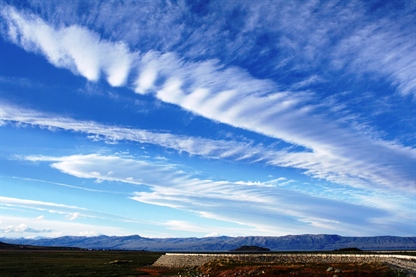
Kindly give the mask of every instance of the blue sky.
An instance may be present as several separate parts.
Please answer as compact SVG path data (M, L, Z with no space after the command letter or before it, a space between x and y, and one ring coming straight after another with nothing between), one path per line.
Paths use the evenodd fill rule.
M0 237L53 237L65 235L124 235L137 234L148 237L183 237L308 234L330 233L351 236L395 235L416 237L416 110L416 6L413 1L99 1L74 1L2 1L0 16L1 69L0 74L0 212Z

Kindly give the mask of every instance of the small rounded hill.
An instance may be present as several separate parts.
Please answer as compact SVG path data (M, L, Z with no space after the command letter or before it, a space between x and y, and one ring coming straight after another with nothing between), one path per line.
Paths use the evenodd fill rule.
M230 251L237 252L267 252L271 250L269 249L264 247L254 246L242 246L240 247L232 250Z

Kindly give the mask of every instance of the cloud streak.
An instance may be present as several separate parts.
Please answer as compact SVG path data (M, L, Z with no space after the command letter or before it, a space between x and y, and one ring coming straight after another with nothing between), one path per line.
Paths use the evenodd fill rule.
M122 41L132 49L141 49L142 54L151 51L163 53L174 52L190 60L208 60L214 58L219 59L221 63L234 65L243 64L260 75L271 75L279 80L286 86L292 85L284 79L290 75L279 77L276 69L281 69L285 72L299 73L308 79L323 67L333 72L346 69L350 75L376 74L380 80L386 78L394 84L402 95L415 95L416 91L411 69L415 67L416 61L412 54L416 47L414 40L415 32L410 26L415 25L414 12L414 5L404 2L399 5L384 2L379 5L357 1L348 2L328 1L324 3L311 1L307 2L268 1L256 2L235 1L224 4L220 1L211 1L199 7L197 3L185 3L167 4L162 1L154 1L146 3L103 3L97 2L45 3L33 1L27 4L28 10L42 10L42 19L14 10L7 5L3 16L10 22L18 21L16 16L12 18L9 14L20 14L20 23L38 21L55 26L55 30L60 30L62 26L86 26L90 29L100 31L104 37L114 41ZM9 29L23 28L21 24L14 28L5 26ZM232 16L232 22L225 19ZM84 9L90 13L80 13Z
M95 154L58 157L27 157L28 160L50 162L52 167L70 175L82 178L98 179L102 181L118 182L148 186L151 191L138 191L133 193L131 199L144 203L191 211L203 217L231 222L257 229L262 233L272 232L282 234L287 234L299 227L305 232L331 232L346 233L360 226L372 225L386 218L390 220L396 216L382 208L367 206L365 202L356 204L310 195L306 193L276 186L280 182L249 182L245 181L231 182L224 180L218 180L200 179L169 164L154 164L141 160L129 159L116 156L104 156ZM362 234L371 230L361 230ZM177 226L171 222L171 227ZM273 213L273 220L269 217Z
M84 133L93 139L100 139L114 142L126 140L142 143L153 144L178 151L214 159L246 160L253 162L259 162L280 167L292 167L305 170L308 175L342 184L359 187L377 187L381 189L389 189L398 188L404 191L411 189L413 185L413 174L411 168L415 161L415 150L411 148L384 141L374 141L360 137L356 137L345 130L334 130L331 139L331 133L319 134L323 127L316 127L317 130L307 131L313 133L324 141L316 140L312 143L321 143L313 147L314 151L294 151L289 148L281 149L235 141L215 140L147 131L143 130L104 125L89 121L79 121L68 118L64 118L25 109L4 103L0 111L0 118L4 123L26 124L43 128L64 130ZM267 122L264 122L264 129L271 125ZM303 118L293 119L293 124ZM400 186L396 184L400 179ZM289 113L287 117L293 117ZM262 112L258 111L260 117ZM303 131L299 131L301 135Z
M277 84L270 80L255 78L239 67L225 67L217 60L209 60L202 62L183 61L173 53L160 54L154 51L149 51L139 58L139 76L135 83L135 91L139 93L151 93L162 101L174 104L201 116L237 127L252 131L296 145L301 145L311 151L307 153L288 153L288 155L276 155L277 159L268 162L275 165L299 168L315 178L322 178L339 183L360 186L364 184L395 187L399 184L402 189L412 189L414 177L411 168L415 161L415 150L392 142L371 138L334 120L330 114L319 111L319 107L311 102L314 94L307 94L279 91ZM29 14L20 13L9 7L1 13L7 22L9 39L29 51L42 52L52 64L76 71L91 81L98 80L101 70L107 74L109 83L114 86L119 86L124 84L131 68L135 55L121 42L114 43L100 39L97 34L79 26L71 26L59 29L51 27L39 18ZM399 82L407 87L406 93L412 89L412 85ZM135 132L134 136L144 136L146 132ZM339 47L337 56L342 56L343 48ZM85 45L76 45L73 41L82 41ZM399 73L406 79L409 73ZM406 69L411 68L411 60ZM405 45L407 50L413 47ZM364 58L369 55L357 55ZM399 40L396 45L402 45ZM387 39L381 36L383 41Z
M303 230L347 230L359 223L365 225L385 223L390 229L396 222L387 211L388 205L397 210L401 206L395 201L383 203L380 196L390 193L400 196L414 192L416 152L412 138L404 144L401 137L412 137L414 124L388 128L382 125L403 117L393 109L402 109L397 103L415 99L416 85L414 76L416 43L415 22L415 7L407 4L399 5L333 1L292 3L282 2L228 2L211 1L205 5L161 3L85 3L89 14L80 14L81 3L48 3L32 2L20 10L2 3L0 34L7 40L29 52L42 55L55 67L67 69L91 82L100 82L103 77L111 87L127 87L137 99L156 99L210 120L258 134L281 144L264 145L245 140L225 139L220 140L104 124L92 121L83 121L23 108L4 102L0 107L0 126L34 126L50 130L82 133L92 140L110 143L132 142L150 144L204 158L248 162L280 168L290 168L313 178L337 184L342 195L352 191L355 195L342 202L341 197L328 199L332 192L312 193L306 188L290 191L271 183L215 181L197 178L170 165L153 164L147 161L92 154L60 157L24 156L25 160L50 163L53 168L76 177L148 186L151 191L136 191L132 199L142 202L195 212L203 217L221 219L255 228L249 221L255 220L258 231L272 230L282 222L291 227L306 226ZM75 209L65 213L68 220L82 219L84 213ZM165 225L176 228L182 221L172 220ZM403 111L405 120L414 118L410 111ZM277 221L269 222L271 214L279 214ZM354 213L367 214L362 219L354 218ZM407 209L399 218L411 218ZM238 210L243 200L248 210ZM35 16L30 9L45 11ZM299 204L289 210L285 207L292 203ZM308 209L302 207L301 200L308 203ZM228 212L221 215L226 203ZM373 193L366 199L364 191ZM41 208L41 203L30 203ZM8 78L0 76L1 83ZM333 209L330 215L324 212Z
M142 224L159 224L156 222L148 222L132 218L109 213L105 212L98 211L76 206L44 201L40 201L36 200L11 197L0 196L0 206L2 209L6 207L9 208L16 208L34 211L48 212L48 213L57 215L61 215L68 221L74 222L75 221L85 221L81 219L95 220L100 219L108 219L116 221L125 222L130 222ZM44 220L44 216L40 218L36 218L36 220Z
M55 66L68 69L85 77L90 81L97 81L103 72L111 86L121 86L125 84L130 70L132 61L131 54L127 46L122 42L113 43L101 40L98 34L79 26L73 26L57 29L47 25L44 21L37 17L29 14L24 14L18 13L13 7L6 7L2 12L2 16L9 22L7 34L9 39L14 43L19 45L29 52L41 53Z

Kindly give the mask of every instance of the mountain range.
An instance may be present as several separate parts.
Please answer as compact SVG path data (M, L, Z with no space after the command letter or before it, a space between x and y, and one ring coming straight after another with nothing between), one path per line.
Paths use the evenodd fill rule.
M225 236L197 238L193 237L187 238L148 238L137 235L127 236L106 236L104 235L92 237L76 236L66 236L55 238L41 238L37 239L17 238L0 238L0 242L24 245L74 247L90 249L129 250L172 251L228 251L243 246L255 246L264 247L274 251L329 251L344 248L350 248L354 247L363 250L416 250L416 237L379 236L373 237L347 237L336 235L320 234L322 235L290 235L277 237L263 236L229 237Z

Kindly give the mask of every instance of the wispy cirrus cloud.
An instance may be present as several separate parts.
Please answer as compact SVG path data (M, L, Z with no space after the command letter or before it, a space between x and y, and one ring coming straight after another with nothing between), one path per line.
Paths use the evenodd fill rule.
M124 192L114 191L105 190L89 188L84 187L80 186L71 185L63 183L55 182L31 178L27 178L13 177L13 179L17 179L26 181L31 182L36 182L49 184L63 187L80 190L92 192L104 193L117 194L125 194ZM30 157L26 157L26 159L30 160ZM37 159L35 156L34 158L35 162Z
M399 92L405 96L410 95L414 98L416 94L416 82L414 76L414 71L416 67L416 57L412 54L416 49L415 31L406 27L406 25L415 25L414 13L414 7L406 11L400 16L400 21L395 18L384 18L371 22L364 21L362 27L351 31L350 35L341 39L331 54L333 58L332 63L336 68L345 69L350 73L362 75L370 73L376 74L376 78L386 78L390 80L393 85L397 86Z
M325 230L325 232L337 232L341 233L353 230L357 226L365 226L386 218L392 222L395 215L381 206L377 208L356 196L354 200L357 204L346 201L325 198L287 188L279 187L278 183L284 179L262 183L245 181L233 182L225 180L219 180L199 179L171 164L153 164L146 161L119 157L90 154L59 157L39 157L38 161L49 162L53 168L76 177L83 178L99 179L103 181L118 182L144 185L150 188L150 191L142 191L132 192L131 199L145 203L194 212L200 216L239 224L253 228L265 227L259 232L266 233L274 228L274 233L278 232L283 234L296 227L302 226L302 231L315 232ZM363 234L371 230L362 230ZM394 229L393 225L386 228ZM374 194L374 200L379 198ZM269 217L273 213L273 220ZM406 211L407 217L411 216ZM27 160L33 160L32 156ZM358 219L357 214L361 215ZM401 205L397 203L392 205Z
M316 130L306 131L310 135L314 134L325 141L314 140L319 145L311 145L314 151L293 151L289 148L283 149L277 149L261 145L255 145L251 143L226 140L215 140L163 133L152 132L145 130L103 125L95 122L79 121L68 118L64 118L21 108L5 103L0 111L0 120L11 123L26 124L51 129L59 129L84 133L93 139L101 139L115 142L125 140L153 144L183 152L215 159L247 160L282 167L291 167L306 170L306 174L319 178L342 184L360 187L377 187L381 184L388 188L397 188L397 180L401 180L399 188L405 190L411 188L413 183L412 173L409 169L414 162L414 149L394 144L386 141L366 140L361 137L355 137L346 130L334 130L333 139L327 134L318 134L322 127L317 126ZM266 121L263 128L271 125ZM286 120L292 116L288 114ZM296 116L292 124L296 123ZM379 153L374 156L374 152Z
M313 150L299 151L294 151L289 148L279 149L262 145L255 145L251 143L228 140L216 140L164 133L153 132L145 130L103 125L95 122L74 120L70 118L64 118L17 107L5 103L0 110L0 119L5 123L25 124L50 129L57 129L85 133L92 139L100 139L115 142L125 140L153 144L191 154L216 159L246 160L253 162L259 162L280 167L291 167L305 170L305 173L316 178L324 179L334 182L359 187L372 187L382 189L400 188L405 191L412 188L413 182L413 175L411 168L414 163L414 157L415 150L409 147L404 147L388 141L374 140L352 134L348 130L335 128L324 133L322 127L332 128L332 124L321 123L319 119L308 119L304 116L300 116L295 111L282 117L286 122L281 125L290 124L296 125L303 120L318 122L315 128L303 131L301 126L293 126L300 131L295 135ZM273 122L259 120L255 127L260 129L262 123L264 129L270 128L269 132L274 130ZM256 102L247 101L247 109L252 109ZM258 107L258 112L260 119L264 110ZM241 112L241 121L243 125L245 117ZM212 116L219 112L213 108ZM401 180L398 188L397 184L397 180Z
M251 142L241 142L225 140L215 140L189 136L166 133L154 132L142 129L127 128L120 126L105 125L92 121L85 121L75 120L71 118L39 112L34 110L24 108L9 104L4 101L0 111L0 120L5 124L14 124L17 126L34 126L50 130L62 130L83 133L92 140L102 140L111 143L115 143L125 140L141 143L153 144L168 148L177 150L179 152L186 152L192 155L198 155L216 159L221 158L231 158L239 160L244 159L260 159L266 149L260 145L256 146Z
M414 174L411 169L415 161L413 148L403 146L397 143L371 137L366 130L358 130L342 122L334 121L332 112L323 110L321 105L314 104L315 93L303 93L279 90L279 85L270 79L259 79L252 76L245 70L237 66L231 67L222 65L220 60L210 59L200 62L188 61L171 52L162 54L156 51L149 51L137 58L135 65L138 69L139 74L134 84L136 93L151 94L165 102L177 105L194 113L210 119L255 132L296 145L300 145L308 149L308 153L288 153L288 155L278 155L270 164L299 168L314 177L327 179L334 182L360 186L366 183L372 185L378 184L392 188L399 182L404 189L413 187ZM120 44L99 39L95 33L83 28L75 26L57 30L35 16L19 13L11 7L2 12L8 23L8 34L11 40L30 51L42 51L52 62L68 68L75 66L76 70L88 79L97 80L100 70L109 71L113 67L118 69L120 61L133 61L133 54ZM403 93L411 91L413 81L409 81L408 69L412 67L413 59L401 59L399 64L394 63L391 58L386 58L384 70L406 89ZM398 41L404 37L400 35L392 40L390 50L397 54L387 55L393 57L403 51L409 52L412 46ZM122 85L133 65L122 62L122 78L114 77L117 81L112 85ZM72 35L82 37L88 47L72 48L71 43L67 42ZM356 64L375 64L364 59L376 60L374 55L356 54ZM374 37L382 41L388 40L388 35L376 35L380 31L376 28ZM368 47L363 50L359 48L357 43L349 42L344 45L352 44L356 46L355 51L372 51ZM339 46L334 55L341 57L345 47ZM407 71L394 78L397 67ZM135 131L134 139L149 133ZM311 7L303 7L303 11L311 17L310 11ZM353 41L357 36L347 37L343 36L344 41ZM100 60L103 52L105 57L105 61ZM361 33L371 32L362 28ZM411 63L404 66L400 66L407 61ZM184 144L176 140L175 145ZM381 45L379 51L386 50ZM158 135L158 143L163 135ZM193 144L189 139L185 144ZM111 73L108 82L112 83ZM369 70L377 69L373 65ZM310 82L310 78L302 82ZM172 136L165 134L165 138Z
M209 119L254 132L300 147L284 149L224 140L220 141L105 125L59 117L7 105L1 107L2 123L24 124L84 133L93 139L117 142L123 140L154 144L200 156L218 159L246 160L275 166L299 169L307 175L335 183L363 189L375 188L384 192L398 190L402 193L414 192L416 154L415 146L399 143L393 131L385 137L356 110L352 113L349 108L357 103L364 103L363 109L374 109L364 94L368 88L356 88L364 75L372 84L380 80L391 86L382 96L406 98L416 93L413 70L416 64L414 32L414 7L405 4L400 8L387 6L380 8L356 1L345 3L330 1L324 3L313 1L301 3L273 2L231 2L220 6L219 2L214 1L198 7L181 3L177 5L143 4L89 3L90 15L78 15L79 3L68 3L39 16L4 5L1 15L4 20L1 32L5 38L28 51L42 54L55 66L68 69L90 81L99 81L103 74L111 86L126 86L141 96L145 94ZM83 171L72 164L83 156L73 156L65 159L48 157L31 157L31 159L48 161L57 169L77 177L139 184L144 180L126 171L117 176L99 170ZM170 191L151 184L152 192L139 192L135 197L139 201L200 212L196 194L181 195L174 183ZM330 228L336 223L350 221L297 210L281 218L290 225L294 222ZM197 179L196 184L206 183L213 187L217 196L204 204L215 207L218 198L224 200L220 188L230 193L230 208L227 219L241 214L231 188L241 184ZM354 94L343 98L359 98L368 102L348 100L338 103L335 99L340 90L335 82L351 89L357 89ZM122 160L121 163L130 164L139 171L146 167L157 171L162 169L149 164ZM106 164L113 164L114 158L88 156L89 160L97 159ZM109 13L141 19L121 22ZM267 199L263 191L249 191L259 195L253 199ZM177 178L190 182L189 177L183 173L177 173ZM324 207L341 204L322 200ZM393 16L385 16L385 10L393 7ZM45 4L32 2L28 6L37 7ZM224 15L232 15L233 21L224 20ZM326 87L325 81L337 79ZM212 213L219 216L219 210L211 209ZM376 221L380 223L385 217L380 215ZM356 206L343 208L358 211ZM365 210L369 214L378 214L373 210ZM366 95L378 96L377 91ZM266 214L264 210L259 210L260 215ZM257 227L263 224L259 218ZM377 198L371 203L380 203Z
M58 29L51 26L39 18L31 14L18 13L13 7L5 7L1 14L9 22L7 33L8 39L24 48L26 51L44 54L49 62L58 67L69 69L75 73L80 74L90 81L97 81L103 72L111 86L120 86L125 84L131 67L132 59L132 55L126 45L122 42L112 43L108 41L101 40L98 34L80 26L71 26Z
M72 209L82 210L82 208L75 206L68 205L49 202L40 201L27 199L23 199L10 197L0 196L0 204L6 206L7 206L30 207L35 209L44 210L49 210L53 211L54 209L65 210L74 210Z
M239 68L223 68L215 62L208 62L197 64L192 63L182 64L179 69L175 66L182 63L171 54L166 64L166 58L161 56L153 61L158 60L159 76L166 76L164 72L175 72L169 74L167 80L160 88L147 85L152 90L156 90L155 96L165 102L171 103L210 119L252 131L296 145L300 145L310 150L310 153L293 154L282 158L276 164L285 164L285 158L292 157L307 158L302 162L291 161L290 166L307 170L312 176L339 181L341 176L357 176L361 179L388 186L390 180L400 178L400 183L409 188L412 184L412 174L409 167L414 163L414 149L401 146L394 142L385 141L373 133L347 126L343 122L335 120L330 113L319 111L319 106L311 103L311 94L295 94L288 92L276 92L277 88L273 83L268 80L255 79ZM389 168L388 172L375 172L375 168L362 170L366 166L376 163L383 168ZM407 169L398 175L388 176L384 174L401 171L403 167ZM376 157L372 156L376 152L381 153ZM380 160L380 156L391 158ZM350 178L346 183L352 183ZM156 70L154 65L151 70Z
M158 224L155 222L148 222L128 217L101 211L93 210L82 207L77 206L51 202L35 200L31 199L26 199L11 197L0 196L0 208L13 208L23 210L27 210L39 212L47 212L56 215L60 215L68 221L74 222L75 221L85 221L81 219L95 220L100 219L108 219L123 222L143 223L152 224ZM45 219L45 216L35 218L36 220L41 221Z
M173 52L190 60L202 60L217 59L224 64L238 65L243 64L260 76L272 76L281 81L283 86L291 86L291 81L300 82L322 72L322 66L325 70L337 71L341 68L346 69L350 75L375 74L380 78L388 78L403 95L414 95L416 91L410 69L415 68L415 60L412 54L415 50L414 30L408 27L414 25L414 5L407 3L396 5L389 3L378 5L358 1L344 2L335 1L319 2L312 1L308 2L267 1L256 2L236 1L225 3L219 1L211 1L203 4L197 3L188 3L166 4L162 1L154 1L146 3L101 3L97 2L81 3L74 1L70 3L44 3L35 1L27 4L35 10L42 9L44 20L55 26L67 26L78 25L87 26L93 30L100 30L105 37L124 42L132 49L142 49L143 54L152 51L163 53ZM275 68L279 68L286 72L296 72L302 75L301 79L286 81L286 75L279 77L282 73ZM88 14L78 12L83 9L89 10ZM232 16L232 21L225 19Z

